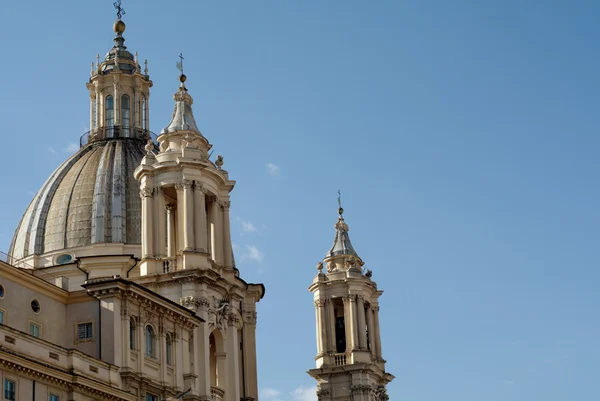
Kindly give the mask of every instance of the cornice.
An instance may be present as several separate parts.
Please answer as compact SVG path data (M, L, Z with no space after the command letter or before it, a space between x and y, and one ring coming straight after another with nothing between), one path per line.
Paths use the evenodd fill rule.
M105 383L90 378L84 377L66 370L39 362L11 352L0 346L0 352L2 356L0 363L2 370L6 370L16 374L51 384L68 391L76 391L94 397L98 397L108 401L135 401L136 397L119 389L112 387Z

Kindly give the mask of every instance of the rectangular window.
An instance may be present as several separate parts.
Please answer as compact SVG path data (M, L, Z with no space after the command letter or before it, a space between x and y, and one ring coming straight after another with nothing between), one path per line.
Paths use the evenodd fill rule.
M54 394L50 394L49 397L49 401L60 401L60 400L59 396Z
M93 326L91 322L86 322L88 323L82 323L77 325L77 335L79 340L85 340L92 339L93 337Z
M38 338L40 337L41 328L40 325L34 323L30 323L30 335L31 335Z
M0 324L4 324L4 311L1 311L0 309Z
M158 396L149 394L146 394L146 401L158 401Z
M16 389L16 383L13 381L6 379L4 381L4 399L7 400L12 401L16 401L16 397L15 393Z

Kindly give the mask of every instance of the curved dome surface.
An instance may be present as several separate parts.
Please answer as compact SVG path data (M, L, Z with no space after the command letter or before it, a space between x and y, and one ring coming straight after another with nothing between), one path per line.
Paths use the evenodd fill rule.
M22 218L15 232L9 252L10 256L17 260L33 255L39 255L54 251L102 243L141 244L141 202L139 194L139 184L135 179L133 173L145 154L143 141L121 138L94 142L82 148L56 169L35 196Z

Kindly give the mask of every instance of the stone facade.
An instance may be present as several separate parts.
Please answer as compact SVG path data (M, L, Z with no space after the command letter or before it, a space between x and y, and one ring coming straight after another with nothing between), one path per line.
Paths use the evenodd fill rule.
M114 26L116 42L103 61L93 64L88 87L90 98L90 132L82 137L80 150L53 173L28 208L15 234L6 263L0 261L0 371L5 399L94 400L161 400L185 395L186 400L236 401L258 399L256 344L257 303L264 296L264 285L245 283L235 265L230 237L229 194L235 185L224 168L222 155L211 161L208 152L211 146L196 126L192 110L193 101L184 84L185 75L175 96L174 118L157 138L148 131L150 87L147 62L143 68L124 45L125 24L119 19Z

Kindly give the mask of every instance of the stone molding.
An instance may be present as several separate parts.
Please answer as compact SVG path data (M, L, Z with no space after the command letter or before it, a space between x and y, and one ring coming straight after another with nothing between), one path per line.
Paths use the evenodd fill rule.
M78 379L70 373L58 368L52 368L61 370L59 374L72 380L70 381L65 380L44 372L31 368L29 368L21 364L9 361L5 359L0 359L0 365L3 369L18 375L45 382L69 392L79 392L94 398L98 397L104 400L111 401L123 401L123 397L114 394L115 389L108 389L104 391L97 388L88 386L82 383L73 383ZM99 382L93 381L95 385ZM108 387L104 382L102 385ZM132 399L136 398L132 394Z

